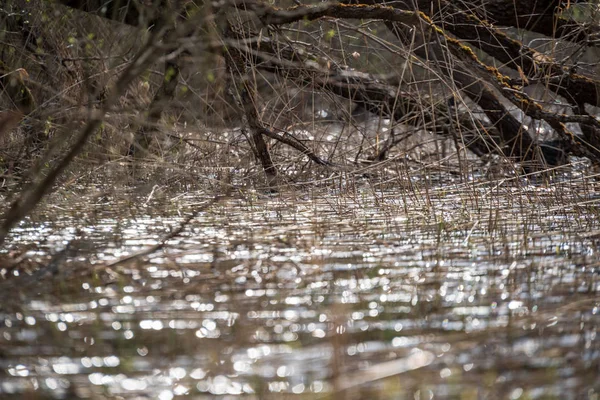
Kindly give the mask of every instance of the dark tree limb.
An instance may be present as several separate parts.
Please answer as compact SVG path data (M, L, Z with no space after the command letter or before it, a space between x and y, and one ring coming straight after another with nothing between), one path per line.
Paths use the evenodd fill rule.
M441 135L453 135L453 126L459 129L467 147L479 155L501 151L499 145L499 136L495 127L486 125L466 114L457 115L451 112L445 103L425 104L419 99L397 87L379 81L369 74L345 69L334 64L327 67L327 60L309 52L288 45L276 44L268 38L263 37L259 40L249 41L251 48L234 43L229 44L248 54L248 58L252 57L258 68L304 84L310 84L318 90L329 92L352 101L357 105L377 115L382 115L397 122L420 127Z
M493 85L500 89L503 95L531 117L546 120L559 134L564 148L580 155L591 153L564 126L564 122L575 122L592 127L586 131L594 134L598 131L595 119L583 114L575 116L557 115L546 111L538 103L523 95L520 89L494 69L483 64L461 42L448 36L421 11L429 13L431 18L437 15L451 15L444 22L444 27L456 36L466 40L477 39L475 45L512 67L533 76L550 75L550 81L560 80L554 87L558 93L580 104L583 96L589 104L595 105L599 103L600 82L580 76L498 31L487 20L500 25L516 27L574 41L587 40L589 45L599 29L592 25L578 24L578 33L572 34L574 22L561 17L561 0L489 0L475 7L471 2L414 0L410 4L396 3L397 7L414 5L413 11L379 5L379 0L363 0L368 4L350 5L338 3L324 3L313 6L300 5L286 10L276 9L263 2L248 0L234 0L230 5L253 12L267 25L286 24L304 19L314 20L326 17L379 19L391 24L400 23L417 27L430 49L434 49L441 70L481 107L500 131L504 143L510 145L509 155L514 154L523 159L530 159L535 152L536 141L523 131L521 124L509 114L495 93L482 82L491 79ZM120 15L122 21L133 24L136 19L140 21L147 11L141 3L136 6L137 14L119 2L109 2L105 0L58 0L63 4L90 12L101 10L105 17L116 19L115 15ZM386 101L376 98L379 92L375 91L375 97L368 86L365 90L356 90L341 94L368 108L380 108ZM335 93L344 92L352 85L352 79L347 78L339 84L329 82L323 83L323 87ZM443 65L444 54L448 48L453 56L462 61L463 65ZM186 0L162 0L165 5L180 7L185 6ZM240 93L248 100L254 100L253 93L247 90ZM471 75L473 69L479 72L479 78ZM245 112L246 117L254 121L251 112ZM255 153L260 154L261 150L254 144ZM420 57L427 57L422 46ZM386 113L396 114L396 108ZM375 106L373 96L379 105Z
M472 2L462 1L451 1L410 0L393 2L396 7L432 13L431 17L445 11L446 7L451 4L463 13L475 15L482 20L488 20L497 25L509 26L525 29L552 37L564 37L568 40L593 44L599 32L598 27L591 24L578 24L577 29L573 29L573 22L559 17L563 0L487 0L478 7L474 7ZM55 0L60 4L134 26L138 26L144 22L148 25L152 24L160 14L164 7L173 6L185 7L189 5L194 6L192 1L186 0L161 0L161 7L150 6L142 0ZM261 6L257 1L233 0L229 4L248 9L255 9L256 5ZM368 5L383 4L383 0L348 0L341 2ZM291 11L287 18L291 18L286 22L291 22L296 19L293 15L296 11ZM306 6L298 5L299 9Z
M438 3L432 1L434 15L442 15L440 22L445 30L479 48L511 68L524 71L526 75L533 77L547 75L551 77L551 81L560 81L552 87L565 98L576 96L591 105L600 106L600 81L578 74L548 57L501 32L488 22L480 18L462 3L442 1L442 8L436 8ZM359 5L344 9L337 4L295 7L289 10L276 10L263 5L257 7L257 11L266 22L273 24L306 18L313 19L324 17L351 18L372 18L415 25L418 21L412 19L411 11L402 10L385 12L388 7L380 5L378 0L361 0ZM524 1L519 3L518 11L529 16L544 11L540 14L543 21L555 21L554 9L560 2L538 2ZM503 0L491 2L485 8L488 13L488 17L501 16L504 23L499 25L522 27L524 22L518 18L514 19L515 10L507 17L501 13L512 8L512 1ZM427 14L430 9L430 5L418 0L422 13ZM566 20L559 18L559 25L566 29ZM364 4L371 4L373 7L365 7ZM533 22L528 19L527 27ZM529 29L535 33L539 30ZM556 26L550 23L549 28Z
M60 3L68 7L134 26L148 26L151 31L156 31L171 26L170 31L165 37L170 36L176 30L178 25L182 24L187 20L186 7L192 3L186 0L161 0L151 5L143 1L137 0L59 0ZM128 155L136 157L146 154L154 136L165 107L175 96L180 73L181 53L177 45L165 43L163 51L166 60L163 79L150 104L143 122L134 135L134 139L128 150Z
M597 128L600 127L600 122L594 118L588 115L577 115L573 116L563 115L558 113L546 111L540 103L528 96L517 88L511 86L510 79L503 75L496 69L482 63L473 52L463 46L459 41L450 38L445 35L437 39L444 39L450 54L454 55L474 70L479 72L486 82L489 82L497 87L501 91L503 96L510 101L531 118L546 121L559 135L561 144L566 152L571 152L575 155L588 157L591 159L597 159L600 155L594 147L587 146L585 142L578 140L573 133L568 130L564 124L570 122L579 123L585 125L590 125Z
M431 18L438 16L445 16L448 11L469 15L483 21L489 21L490 24L517 28L543 34L550 37L563 39L579 43L585 43L591 46L598 46L598 35L600 31L598 26L591 24L581 24L562 17L564 0L489 0L478 2L463 0L400 0L389 3L394 7L414 11L419 11L426 14ZM385 4L384 0L343 0L342 3L353 4ZM575 0L570 3L583 2Z
M415 51L418 56L428 60L431 49L437 59L443 73L450 78L473 100L481 107L493 123L497 125L504 141L511 149L507 155L516 155L523 160L529 160L536 157L536 144L517 119L512 116L494 93L481 82L480 78L474 77L470 71L459 65L447 65L444 61L446 48L452 54L484 71L486 78L491 78L501 89L516 90L496 69L482 64L470 49L457 40L449 37L426 16L419 12L406 11L384 6L345 5L337 3L326 3L315 6L297 6L287 10L278 10L261 3L244 2L245 9L252 9L265 24L282 24L305 19L315 19L327 16L339 18L371 18L384 20L392 30L401 40L409 35L402 31L406 25L416 27L422 37L422 43L430 42L428 47L416 46ZM545 112L537 102L521 96L516 92L505 92L506 96L530 117L543 117L559 134L566 150L573 151L578 155L590 155L575 138L573 134L566 129L563 122L580 122L595 123L593 119L558 116ZM547 159L552 163L561 161L552 156L547 155Z
M499 25L517 27L553 37L564 37L568 40L581 41L593 37L600 40L600 28L589 24L579 24L575 27L573 22L558 16L562 1L554 0L521 0L517 2L510 0L496 0L484 2L483 7L475 8L466 2L417 0L415 10L419 10L433 18L437 15L442 15L444 29L484 51L510 67L523 70L528 76L537 75L544 71L551 76L558 76L562 83L556 87L558 93L568 98L573 92L586 97L586 102L597 107L600 101L600 82L577 74L554 62L540 53L511 38L494 27L487 19ZM380 0L348 0L341 4L325 3L315 6L300 5L288 10L276 9L262 2L245 0L232 3L242 8L255 11L265 24L286 24L306 18L312 20L328 16L340 18L356 18L356 13L350 16L344 15L352 10L343 8L344 3L352 4L358 3L364 18L382 19L410 24L415 22L413 11L399 10L400 14L394 13L393 18L382 18L383 14L389 13L388 7L382 6ZM114 1L102 0L57 0L63 5L136 26L146 19L150 25L156 21L156 10L144 4L121 0ZM395 1L394 6L398 9L404 3ZM413 2L409 2L405 6L411 10ZM572 31L580 32L573 36ZM149 16L144 19L144 13Z
M230 82L230 93L238 107L241 111L244 128L249 130L249 140L255 156L260 161L267 178L267 182L269 186L275 186L277 182L277 170L273 162L266 143L263 138L263 134L266 130L262 123L257 111L258 107L254 85L250 78L247 69L247 62L243 53L233 46L228 46L225 51L226 65ZM224 37L235 41L234 29L229 21L224 36Z
M102 123L105 113L116 103L118 98L124 94L129 86L157 57L157 50L156 45L165 33L159 30L154 37L137 55L113 86L102 108L92 113L86 126L77 136L74 142L64 156L51 168L47 174L26 188L5 213L2 218L3 222L0 227L0 247L4 242L8 234L13 227L35 208L46 193L50 191L59 176L82 150L89 137L95 133Z
M349 5L325 3L317 6L299 6L286 11L276 10L262 4L256 5L253 9L265 23L272 24L286 23L303 18L312 19L328 16L351 18L372 18L381 19L387 22L400 22L406 25L416 26L433 35L443 35L442 31L433 25L429 19L421 13L399 10L391 7L371 6L353 6ZM530 136L524 131L520 122L510 115L497 97L483 84L468 71L456 66L442 68L445 74L453 79L484 111L490 119L498 128L503 139L504 145L509 146L507 156L517 156L523 160L533 159L535 146ZM369 88L379 85L375 82L364 89L358 85L353 91L352 96L348 96L366 108L373 107L374 100L381 102L396 96L385 93L383 98L374 99ZM416 51L419 56L426 59L428 56L426 47L417 47ZM340 94L336 85L328 82L326 86L336 94ZM444 56L441 48L436 49L438 58L442 60ZM403 35L397 28L390 26L399 37ZM367 99L361 99L365 94L369 94ZM348 83L352 76L348 76L345 83ZM382 94L380 90L374 94ZM359 82L364 85L365 81ZM344 89L349 86L345 84Z
M275 132L271 129L265 128L262 132L263 135L267 136L287 145L297 150L306 156L314 162L319 165L328 166L334 166L331 162L324 160L319 157L303 143L291 134L289 132L283 131L280 133Z
M510 37L486 21L479 18L473 14L464 12L454 3L448 3L440 23L444 30L449 32L464 41L482 50L514 70L521 71L529 78L533 80L539 77L545 82L549 82L556 92L568 99L575 97L591 105L596 106L600 105L600 81L575 73L571 68L561 65L551 58L525 45L521 42Z

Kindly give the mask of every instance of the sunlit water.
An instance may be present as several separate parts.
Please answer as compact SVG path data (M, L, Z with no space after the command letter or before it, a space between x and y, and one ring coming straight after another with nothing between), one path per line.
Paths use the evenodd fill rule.
M269 195L247 193L220 201L194 219L183 233L154 254L107 269L107 263L155 244L190 213L210 198L207 194L180 195L164 193L160 200L119 201L109 198L98 201L84 198L55 199L40 216L21 225L10 240L11 250L30 245L29 262L4 272L0 285L0 398L123 398L127 399L226 398L471 399L598 399L600 388L600 262L598 257L600 192L595 181L576 177L548 184L512 180L489 182L434 181L424 177L381 186L366 181L335 189L292 189Z

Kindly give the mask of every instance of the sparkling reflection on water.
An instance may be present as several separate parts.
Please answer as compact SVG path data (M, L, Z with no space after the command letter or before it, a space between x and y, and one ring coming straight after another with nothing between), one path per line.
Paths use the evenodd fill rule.
M182 234L153 255L108 269L106 263L156 243L203 200L201 195L178 196L175 203L166 198L144 207L113 201L92 206L85 198L61 213L54 209L18 228L10 244L15 249L31 244L31 265L9 270L0 285L0 398L209 398L215 396L254 398L458 398L563 399L598 398L600 375L599 315L600 308L598 192L595 182L573 179L546 185L523 182L476 183L413 181L410 185L387 188L365 184L340 192L313 189L224 200L198 216ZM70 250L60 251L69 242Z

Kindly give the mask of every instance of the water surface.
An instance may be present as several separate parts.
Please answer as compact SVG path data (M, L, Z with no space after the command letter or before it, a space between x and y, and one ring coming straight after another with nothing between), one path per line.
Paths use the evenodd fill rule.
M26 261L13 268L4 268L0 288L0 397L8 399L114 398L135 399L211 398L484 399L597 399L600 391L600 314L599 209L600 193L596 181L574 173L555 180L504 179L493 182L421 175L382 184L364 180L307 188L287 188L275 194L239 190L199 214L182 233L153 254L108 267L113 261L156 244L193 211L211 199L210 193L172 193L158 189L153 197L56 195L42 211L15 230L7 251L29 248Z

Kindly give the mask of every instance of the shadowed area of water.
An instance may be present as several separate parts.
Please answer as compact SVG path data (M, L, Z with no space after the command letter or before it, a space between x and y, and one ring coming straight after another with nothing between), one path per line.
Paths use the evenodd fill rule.
M157 252L110 268L106 263L153 245L210 197L199 193L183 195L164 193L157 199L122 200L79 197L56 199L40 214L20 226L9 241L12 251L30 246L27 261L14 268L4 268L0 289L0 398L91 398L159 399L228 397L233 398L462 399L597 399L600 391L600 263L598 255L600 191L595 181L575 174L553 183L534 183L524 180L484 182L419 177L383 184L360 182L335 189L284 190L276 195L235 194L199 214L180 235Z

